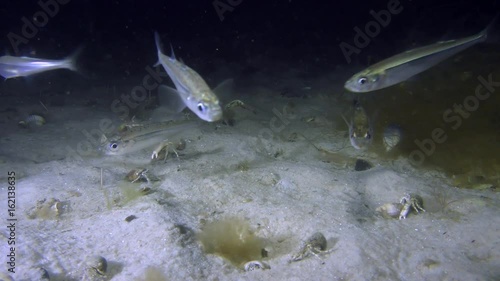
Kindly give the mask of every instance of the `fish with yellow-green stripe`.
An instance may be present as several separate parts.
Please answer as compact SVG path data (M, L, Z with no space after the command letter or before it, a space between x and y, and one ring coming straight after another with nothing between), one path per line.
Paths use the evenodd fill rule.
M477 34L461 39L437 42L437 43L417 48L398 54L377 63L352 76L344 85L347 90L358 93L369 92L385 88L402 82L432 67L450 57L478 43L487 40L488 31L495 21L497 17L495 18L488 28Z

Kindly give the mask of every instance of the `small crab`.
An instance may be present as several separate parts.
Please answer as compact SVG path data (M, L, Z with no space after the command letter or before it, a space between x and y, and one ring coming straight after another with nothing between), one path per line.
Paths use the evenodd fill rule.
M48 199L44 198L45 199L37 201L36 206L31 208L26 215L31 219L39 218L44 219L57 219L62 213L68 209L68 204L60 201L58 199L52 198Z
M377 208L376 209L375 211L380 214L385 218L398 218L400 214L403 207L403 205L399 203L387 203Z
M139 169L134 169L129 172L126 176L126 179L130 181L132 183L134 183L138 181L145 181L149 183L150 181L149 177L148 176L148 169L138 168Z
M323 234L319 232L315 232L310 238L306 240L300 251L296 254L292 255L291 261L299 261L312 255L319 258L319 254L325 254L330 252L332 250L327 250L327 241Z
M244 264L244 270L248 272L248 271L252 271L258 269L266 270L272 268L267 263L262 261L254 260L255 261L250 261Z
M159 178L152 174L148 169L142 168L135 168L137 169L132 169L125 177L125 179L132 183L141 182L145 182L149 185L150 184L152 184L152 182L158 182ZM142 189L143 192L149 192L150 188L146 186L145 185Z
M410 193L411 194L407 194L400 199L400 202L403 206L399 216L399 219L406 219L407 216L410 211L411 207L412 208L418 213L421 211L425 212L425 211L422 206L423 206L423 199L419 195Z
M255 114L256 114L256 110L253 107L249 106L240 100L233 100L224 106L223 113L223 123L227 125L232 126L234 125L234 119L235 113L232 108L239 107L248 110Z
M92 256L88 258L87 257L86 263L88 268L94 270L97 274L101 275L105 275L107 270L107 262L105 258L101 256L95 255L97 256Z
M186 145L186 141L182 139L176 144L172 142L168 141L165 141L159 144L153 151L151 158L155 159L159 158L160 153L164 150L165 152L164 161L166 161L167 157L168 156L170 147L176 147L171 149L178 159L179 159L179 155L177 151L178 150L182 150L184 149Z
M108 280L108 277L106 276L107 266L107 262L105 258L101 256L92 256L87 258L85 262L85 268L84 275L82 279L83 280L90 280L94 281Z

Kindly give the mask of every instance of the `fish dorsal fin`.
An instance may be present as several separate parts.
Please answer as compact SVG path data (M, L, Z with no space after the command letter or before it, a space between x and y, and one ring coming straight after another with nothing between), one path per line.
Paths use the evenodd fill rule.
M176 55L175 57L174 49L172 44L170 44L171 50L171 59L176 60Z

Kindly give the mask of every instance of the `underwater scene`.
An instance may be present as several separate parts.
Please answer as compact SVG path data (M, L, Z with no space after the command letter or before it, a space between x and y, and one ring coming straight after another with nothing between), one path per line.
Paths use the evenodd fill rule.
M0 77L0 268L0 281L63 281L268 280L500 280L500 2L492 0L474 1L357 0L348 2L284 0L139 1L44 0L36 1L5 1L0 4Z

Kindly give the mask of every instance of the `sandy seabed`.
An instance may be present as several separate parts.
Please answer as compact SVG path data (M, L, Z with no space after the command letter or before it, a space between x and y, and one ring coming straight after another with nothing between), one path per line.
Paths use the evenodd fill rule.
M387 160L370 151L355 151L347 141L345 124L336 112L348 112L349 103L338 96L320 93L329 87L326 78L309 87L291 85L309 96L285 97L266 86L248 88L238 96L256 109L257 114L237 108L234 126L203 122L193 116L196 127L177 135L187 140L186 150L181 150L179 160L169 155L167 161L151 161L151 148L120 156L105 156L96 149L88 152L84 142L90 142L84 132L94 136L102 120L111 120L116 127L122 121L110 110L108 102L99 97L97 105L89 106L83 97L108 95L108 89L96 88L77 97L70 97L63 107L48 106L47 124L36 128L20 128L16 123L33 111L44 112L37 99L22 103L7 99L2 104L0 167L1 195L0 268L4 280L42 280L40 268L46 269L52 280L192 280L498 280L500 273L500 193L489 190L479 191L460 189L450 186L441 172L414 168L403 155ZM264 241L266 256L261 258L271 269L248 271L215 254L205 253L197 237L207 223L234 217L248 223L250 230ZM405 220L383 218L374 210L385 203L396 202L408 192L422 196L426 213L411 212ZM10 235L7 218L8 171L15 171L15 256L15 273L9 272ZM306 239L319 231L327 238L327 253L290 263L291 256L298 252ZM106 276L89 277L87 259L94 254L104 257L108 264ZM140 167L144 168L159 181L130 183L124 179L127 172ZM374 165L367 171L354 171L354 159L364 159ZM330 154L318 150L312 144L325 150L338 152ZM150 188L150 193L137 193L146 186Z

